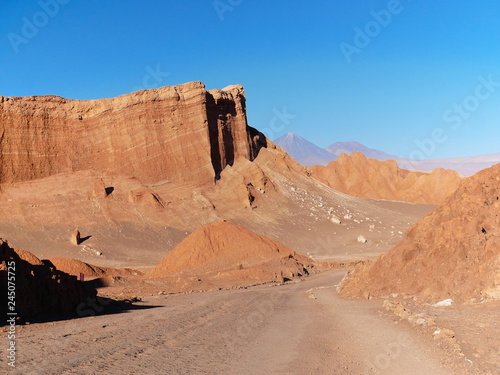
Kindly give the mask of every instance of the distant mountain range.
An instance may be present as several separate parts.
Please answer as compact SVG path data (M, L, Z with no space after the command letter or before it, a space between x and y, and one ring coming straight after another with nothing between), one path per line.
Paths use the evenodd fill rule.
M282 148L297 161L304 166L321 165L325 165L332 161L336 160L337 156L329 151L321 148L300 136L294 133L287 133L273 142Z
M291 156L300 163L306 166L321 165L327 165L329 162L334 161L343 153L350 155L354 152L360 151L368 158L374 159L382 161L391 160L397 161L400 168L414 170L431 171L437 168L453 169L463 175L468 176L472 175L481 170L489 167L500 162L500 153L491 154L468 157L438 159L422 160L415 160L407 159L392 155L379 150L367 147L357 142L336 142L325 148L321 148L297 134L291 133L287 133L273 142L281 147Z

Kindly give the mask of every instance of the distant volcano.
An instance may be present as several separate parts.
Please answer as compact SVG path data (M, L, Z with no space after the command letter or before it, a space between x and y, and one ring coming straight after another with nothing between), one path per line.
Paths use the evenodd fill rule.
M350 155L355 152L361 151L367 158L382 161L393 160L397 161L399 167L405 169L425 171L431 171L438 168L451 169L465 176L471 176L479 171L490 167L495 164L500 163L500 153L465 157L421 160L412 160L389 154L380 150L370 148L358 142L336 142L323 149L317 146L311 142L296 134L292 133L287 133L273 142L284 149L287 153L304 166L325 165L331 161L335 161L343 153Z

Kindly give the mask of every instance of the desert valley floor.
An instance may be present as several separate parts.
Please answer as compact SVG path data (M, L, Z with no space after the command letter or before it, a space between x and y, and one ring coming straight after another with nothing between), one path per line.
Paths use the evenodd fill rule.
M380 301L361 301L343 300L336 294L335 287L344 275L345 270L332 270L313 276L307 280L279 286L267 285L244 289L173 295L143 295L141 303L113 308L106 314L84 318L23 326L20 333L19 348L19 361L23 364L17 374L86 374L109 373L132 374L362 374L470 374L482 373L471 361L475 362L478 353L492 361L499 358L493 347L498 340L494 309L481 315L484 326L463 334L467 325L457 322L443 320L459 333L461 340L467 340L468 349L460 355L450 343L437 343L429 329L416 328L406 321L397 319L382 308ZM495 373L495 367L484 367L487 373ZM466 318L472 318L475 311L466 311ZM437 310L430 314L441 314Z

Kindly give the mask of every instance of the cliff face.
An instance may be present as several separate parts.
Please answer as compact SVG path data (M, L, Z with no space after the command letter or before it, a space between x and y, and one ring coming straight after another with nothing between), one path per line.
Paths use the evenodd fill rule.
M343 154L335 161L331 162L326 166L319 165L311 167L312 176L336 190L356 197L374 199L398 200L413 203L440 204L457 189L461 179L458 173L450 170L437 169L430 173L410 171L398 168L396 161L391 160L383 161L368 158L360 152L354 152L350 156Z
M368 232L370 224L353 221L332 230L331 216L337 211L342 218L348 211L355 218L377 217L385 225L403 229L416 216L403 214L404 219L380 209L380 204L356 199L336 192L311 177L306 169L257 131L247 126L244 91L241 86L231 86L224 89L207 91L201 83L195 83L137 92L117 98L88 101L69 100L53 96L0 99L0 237L16 238L16 246L35 251L43 258L66 257L76 249L69 241L70 234L76 227L87 240L80 247L78 258L87 263L102 266L150 266L159 262L159 255L173 248L186 234L215 221L228 220L279 241L299 252L314 251L321 257L344 254L347 235L356 225ZM324 242L318 246L318 237Z
M247 125L244 90L241 85L230 86L222 90L207 91L201 82L192 82L183 85L140 91L115 98L85 101L65 99L57 96L9 97L0 97L0 183L18 182L37 179L65 172L74 172L88 169L134 176L144 184L175 180L205 183L217 178L226 165L231 165L239 155L252 161L265 139Z

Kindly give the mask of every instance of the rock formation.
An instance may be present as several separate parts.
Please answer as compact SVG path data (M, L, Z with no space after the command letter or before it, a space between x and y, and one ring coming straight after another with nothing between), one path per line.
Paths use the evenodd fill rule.
M81 237L80 233L78 229L75 229L71 234L70 239L70 243L77 246L81 243Z
M380 209L380 205L346 196L311 178L308 171L263 135L247 125L244 92L242 86L230 86L222 90L206 91L202 83L195 82L177 86L141 91L111 99L80 101L51 96L0 99L0 235L14 237L23 248L32 247L34 237L38 247L43 246L46 258L66 256L73 251L69 242L68 230L83 228L94 236L86 245L105 250L107 258L98 262L120 262L125 266L150 266L158 262L160 253L171 249L190 232L215 221L226 219L280 241L303 253L320 251L337 252L345 243L340 234ZM403 229L415 218L404 219L382 210L379 222L385 215L384 226L404 225ZM77 255L83 260L93 264L93 256L102 251L82 246ZM330 218L338 223L349 211L354 217L349 224L340 225L332 231ZM324 243L318 247L317 238Z
M423 301L435 302L448 298L461 301L488 299L500 299L500 164L463 180L457 191L440 206L411 228L404 239L386 254L382 255L372 264L359 267L342 282L340 290L344 295L387 296L393 293L402 293L416 296Z
M133 176L146 184L169 180L196 181L204 183L217 179L226 165L232 165L235 159L240 156L253 161L265 139L255 130L247 127L244 92L241 85L230 86L222 90L207 91L201 82L190 82L182 85L142 91L110 99L90 100L70 100L55 96L9 97L0 97L0 183L6 183L33 180L65 172L92 170Z
M314 261L296 253L281 243L260 235L241 226L231 224L227 222L216 222L196 230L186 238L173 250L164 257L160 262L148 275L153 277L173 275L178 276L191 276L244 279L256 277L259 281L281 281L298 276L304 276L315 269Z
M110 187L106 187L103 180L99 178L95 180L94 184L93 195L94 198L105 198L110 194L111 194L114 189L114 188Z
M350 156L343 154L335 161L331 162L326 166L319 165L311 167L311 173L313 177L339 191L356 197L374 199L398 200L413 203L439 204L456 190L461 179L459 174L451 170L437 169L430 173L405 170L398 168L396 160L380 161L373 159L368 159L360 152L354 152Z
M119 268L101 267L70 258L62 258L57 257L42 261L45 264L54 267L58 270L78 277L83 273L85 280L105 276L130 275L141 275L142 272L126 268Z
M72 276L46 265L31 253L24 251L12 249L5 240L0 239L0 282L2 286L7 286L8 266L12 261L15 265L15 306L18 316L24 318L37 318L47 314L76 313L78 306L89 298L96 297L96 291L87 287ZM2 287L3 293L0 314L6 316L8 306L6 292L8 287Z

